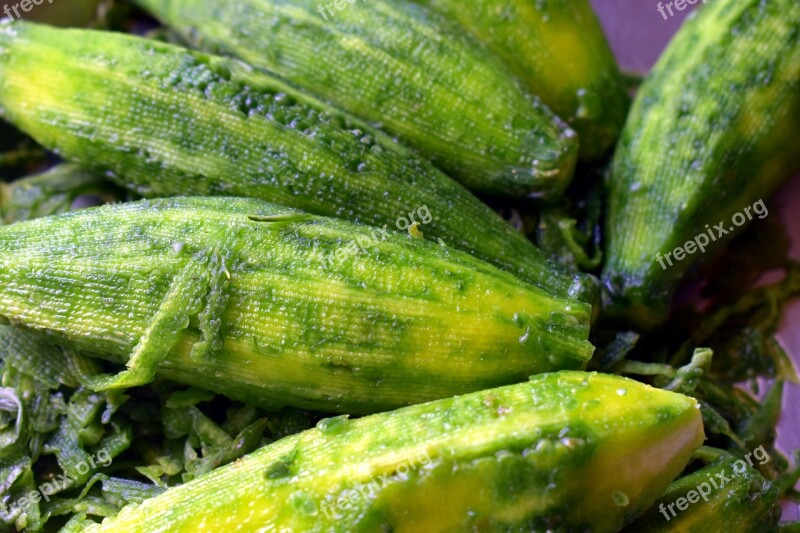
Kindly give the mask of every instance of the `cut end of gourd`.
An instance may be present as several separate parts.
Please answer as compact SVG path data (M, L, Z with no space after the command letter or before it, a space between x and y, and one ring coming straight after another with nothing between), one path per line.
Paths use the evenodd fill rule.
M661 398L660 407L644 399L642 403L642 410L656 410L661 423L639 426L632 424L617 427L613 435L606 439L582 481L585 486L584 497L575 507L575 514L572 518L572 523L593 523L599 528L595 531L615 531L631 520L654 502L680 473L690 461L693 453L705 440L702 418L699 406L693 399L658 389L651 389L653 396L673 395L674 399ZM597 516L606 516L606 523L602 525Z

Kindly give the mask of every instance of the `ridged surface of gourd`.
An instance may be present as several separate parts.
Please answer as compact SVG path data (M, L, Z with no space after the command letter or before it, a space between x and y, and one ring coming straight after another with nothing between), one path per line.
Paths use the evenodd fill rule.
M157 200L107 206L0 227L0 314L13 324L54 335L54 340L99 356L126 363L134 373L156 365L157 374L268 408L286 405L349 413L372 412L518 381L541 371L582 368L594 350L588 339L590 307L558 299L468 255L434 243L397 234L380 236L371 228L301 213L256 200L219 197Z
M609 183L609 213L607 223L607 262L603 278L610 297L609 312L627 317L647 327L662 322L678 283L697 261L711 257L736 231L732 216L750 211L750 219L754 219L753 204L764 199L799 166L800 138L797 128L800 118L800 4L794 0L719 0L707 4L681 28L639 92L616 153ZM689 242L704 233L709 243L704 254L697 249L680 260L658 259ZM714 228L720 223L726 235Z
M126 35L84 30L63 30L18 22L0 27L0 106L4 117L65 158L107 173L113 180L146 196L215 195L254 197L320 214L391 229L404 225L398 221L425 206L433 219L419 228L425 236L473 254L557 294L591 300L596 284L591 278L560 272L523 236L462 187L388 137L265 74L258 74L239 62L190 52L178 47Z
M609 47L601 26L588 0L472 0L468 2L457 0L416 0L419 4L429 5L456 21L500 58L530 90L579 134L581 158L598 159L615 143L624 125L629 99L613 54Z
M263 68L363 119L379 124L411 146L470 189L495 194L528 195L558 198L570 181L577 152L578 138L558 118L524 91L504 64L465 36L463 30L430 11L405 0L375 0L341 3L344 7L329 17L323 3L312 0L244 0L233 4L217 0L141 0L137 2L193 42L214 51L227 53Z
M355 531L542 531L546 530L612 532L654 500L682 469L704 438L699 408L693 399L616 376L578 372L561 372L533 377L530 382L428 403L352 421L339 418L322 421L316 428L271 444L239 461L143 503L123 509L119 515L87 531L126 532L228 530Z
M685 533L728 533L732 531L773 532L779 531L776 526L781 514L778 503L779 489L771 482L766 480L761 474L742 459L730 457L721 459L689 475L676 480L651 508L631 525L626 533L664 533L678 531ZM687 496L692 490L697 493L691 497L695 502L689 502ZM679 508L677 504L680 497L684 499Z

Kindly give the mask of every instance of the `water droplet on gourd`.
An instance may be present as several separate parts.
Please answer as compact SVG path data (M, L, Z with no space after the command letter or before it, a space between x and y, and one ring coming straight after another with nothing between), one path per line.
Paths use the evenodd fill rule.
M601 100L598 94L593 91L585 89L579 89L577 93L577 99L579 106L576 112L576 117L583 119L594 119L600 116L603 108Z
M322 419L316 424L316 428L320 430L324 434L331 435L338 434L345 430L348 426L349 419L349 415L343 415L334 417Z

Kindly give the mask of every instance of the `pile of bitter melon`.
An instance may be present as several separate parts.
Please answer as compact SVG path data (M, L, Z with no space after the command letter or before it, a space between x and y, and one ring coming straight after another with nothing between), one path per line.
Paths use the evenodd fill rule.
M796 499L800 470L774 446L784 382L798 382L792 363L774 337L784 303L800 292L800 267L788 259L788 239L768 198L800 165L800 4L795 0L711 0L688 19L644 80L620 73L588 0L136 0L132 3L105 2L91 29L67 29L20 20L0 22L0 304L0 523L6 531L322 531L442 532L473 531L797 531L800 524L780 524L780 502ZM766 271L780 271L774 284L757 283Z

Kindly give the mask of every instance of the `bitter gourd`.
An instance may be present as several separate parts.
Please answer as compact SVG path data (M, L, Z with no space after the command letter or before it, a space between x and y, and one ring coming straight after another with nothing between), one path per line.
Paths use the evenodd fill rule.
M466 36L462 29L427 9L404 0L373 0L353 3L310 0L243 0L234 4L217 0L138 0L140 4L193 43L212 51L230 54L269 71L359 117L381 125L472 190L500 194L558 198L571 179L578 148L578 137L558 117L525 92L505 64Z
M781 514L778 502L779 491L773 483L765 479L762 475L743 459L729 457L718 460L706 467L673 482L668 489L646 513L634 522L626 532L631 533L681 532L686 533L726 533L732 531L774 532L778 530L776 526Z
M796 133L800 114L800 4L795 0L716 0L707 4L681 28L638 93L615 156L609 182L607 229L607 262L603 273L610 315L620 315L648 329L664 320L677 284L701 258L708 258L735 234L738 227L769 214L763 200L799 166L800 136Z
M581 158L598 159L615 143L625 122L629 99L613 54L609 47L601 26L588 0L472 0L468 2L457 0L415 0L421 4L428 5L461 24L470 34L483 43L509 66L518 78L551 109L568 123L579 135ZM154 3L160 0L143 0Z
M425 207L433 218L420 229L426 237L444 242L495 264L536 285L557 293L592 300L596 291L593 279L558 272L531 243L471 194L429 164L379 132L294 89L272 76L256 72L240 62L191 52L175 46L127 35L87 30L62 30L17 21L0 27L0 110L3 116L59 155L102 173L145 196L220 195L255 197L319 214L392 229L402 228L419 209Z
M363 413L377 411L519 381L536 372L582 368L594 350L588 339L590 306L559 299L465 253L409 236L311 215L251 199L218 197L161 199L99 207L0 227L0 319L48 334L67 347L128 364L126 370L114 376L97 377L93 385L98 390L142 385L157 374L269 409L288 405L332 412Z
M424 531L587 531L599 533L616 531L657 497L683 468L704 438L699 407L693 399L616 376L578 372L562 372L537 376L529 382L428 403L356 420L341 417L322 421L317 427L267 446L238 461L140 504L122 509L119 515L87 530L93 532L212 531L394 531L400 533Z

